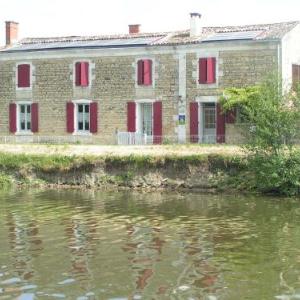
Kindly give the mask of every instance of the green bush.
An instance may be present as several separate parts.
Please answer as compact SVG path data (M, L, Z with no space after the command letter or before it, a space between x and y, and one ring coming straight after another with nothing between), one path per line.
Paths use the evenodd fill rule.
M282 81L276 76L271 76L259 85L251 87L225 89L221 102L224 112L234 109L239 109L246 121L244 133L247 141L245 148L247 155L247 171L244 172L237 181L237 186L249 189L253 188L264 193L277 193L287 195L300 195L300 152L295 150L295 142L299 136L300 108L300 89L283 91L282 86Z
M295 151L287 152L289 151L278 154L256 154L252 156L248 157L249 169L253 174L253 187L259 191L263 193L282 194L282 195L293 196L300 194L300 151Z

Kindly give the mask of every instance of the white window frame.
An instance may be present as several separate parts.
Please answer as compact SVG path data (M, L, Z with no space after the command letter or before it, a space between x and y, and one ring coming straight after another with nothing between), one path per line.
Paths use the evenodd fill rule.
M82 99L78 100L73 100L72 102L74 105L74 130L73 135L91 135L93 134L89 131L85 131L81 130L78 129L78 105L82 104L84 105L88 104L89 105L93 102L92 100Z
M20 106L23 105L32 105L32 102L30 101L17 101L19 102L15 102L16 106L16 122L17 122L16 126L17 130L15 134L18 135L33 135L32 128L32 121L31 124L31 129L29 130L21 130L20 125ZM31 106L30 115L31 117L32 112L32 108Z
M217 125L217 112L218 96L201 96L196 98L196 102L198 103L198 140L200 144L203 139L203 128L202 128L204 123L203 116L203 103L215 103L216 109L216 127Z
M144 89L155 88L155 67L156 65L155 60L153 56L142 56L144 57L139 57L135 59L135 65L134 63L135 73L135 88L140 89ZM152 60L152 85L139 85L138 82L138 61L140 61L141 60Z
M91 89L92 85L92 70L93 64L91 60L87 59L78 59L74 61L73 62L73 88L78 89ZM78 62L85 62L89 63L89 85L85 87L80 86L76 86L76 63L80 63Z
M15 76L15 80L16 90L19 91L27 91L32 90L33 80L33 66L32 62L24 61L25 62L20 62L16 64ZM30 86L28 87L18 87L18 66L20 65L30 65Z
M152 144L153 142L153 132L154 118L154 114L153 105L156 100L150 99L140 99L142 100L137 100L135 101L136 107L136 125L135 123L136 129L136 133L141 134L142 134L140 126L141 120L141 104L145 104L149 103L152 104L152 114L151 118L152 122L152 136L147 136L147 144Z
M197 88L208 89L215 89L219 87L219 78L220 74L219 69L219 52L217 51L211 51L211 52L206 50L205 52L198 52L197 55L197 64L196 62L197 67L196 78L196 82ZM216 71L215 69L216 82L214 83L207 83L205 84L199 83L199 71L200 73L199 66L199 59L202 58L212 58L212 57L216 58Z

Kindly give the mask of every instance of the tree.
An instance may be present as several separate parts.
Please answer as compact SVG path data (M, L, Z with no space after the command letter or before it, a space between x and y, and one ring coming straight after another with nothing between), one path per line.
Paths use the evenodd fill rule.
M300 112L300 88L285 92L282 88L282 82L275 77L271 76L259 85L237 89L237 88L226 89L221 100L221 104L223 108L224 112L234 109L238 109L243 118L245 123L244 133L246 137L247 163L248 168L247 175L242 178L250 186L262 192L273 192L288 195L300 194L300 152L295 146L299 136Z
M282 150L286 151L286 148L293 146L296 142L300 121L300 89L293 91L283 92L282 87L282 82L271 76L259 85L242 88L234 88L226 89L221 100L221 104L225 112L232 109L237 108L242 116L245 123L245 129L244 133L247 138L247 148L253 151L260 151L278 153Z

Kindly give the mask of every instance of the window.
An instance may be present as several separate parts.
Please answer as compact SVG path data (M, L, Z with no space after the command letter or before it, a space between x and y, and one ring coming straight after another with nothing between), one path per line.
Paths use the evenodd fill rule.
M216 116L215 103L205 103L203 104L204 116L204 128L209 129L215 129L216 127Z
M156 144L160 144L162 141L163 132L162 131L162 119L163 109L161 101L143 101L139 102L127 102L127 128L128 132L135 132L147 135L147 142Z
M78 131L89 131L90 129L90 105L88 104L78 104L77 107L77 127Z
M38 103L23 102L21 103L9 103L9 128L11 133L17 133L15 132L25 133L30 132L34 133L38 132L39 128L39 114Z
M78 87L88 87L89 85L89 63L87 62L77 62L75 65L75 85Z
M199 84L211 84L216 83L216 59L215 57L212 57L208 58L200 58L199 61L198 66L199 64L199 78L198 80Z
M97 133L98 129L98 102L93 102L89 100L83 100L79 101L77 100L73 102L66 102L66 128L68 133L72 133L76 132L81 133Z
M153 129L152 122L152 103L141 103L140 106L140 111L139 128L139 132L147 135L148 136L152 136L152 127Z
M17 67L17 87L20 88L30 88L31 86L31 77L30 64L19 64Z
M137 81L138 85L149 86L153 85L152 84L152 60L148 59L144 59L146 60L139 60L137 64Z
M31 105L29 104L22 104L20 105L19 106L19 127L20 131L31 131Z

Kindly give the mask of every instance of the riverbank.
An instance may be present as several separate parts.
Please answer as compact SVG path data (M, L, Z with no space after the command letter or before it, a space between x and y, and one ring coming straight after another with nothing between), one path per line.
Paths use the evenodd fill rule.
M83 155L72 155L52 154L49 150L49 154L40 154L0 153L0 185L5 186L14 185L47 186L97 188L115 187L139 189L177 189L200 190L210 192L230 189L226 182L230 182L229 178L236 176L243 167L243 160L241 155L232 153L229 148L224 151L225 147L219 148L219 152L209 153L208 147L197 147L203 150L203 153L190 151L188 155L178 151L178 155L173 152L168 154L166 150L161 153L157 152L149 155L143 153L123 155L119 154Z

